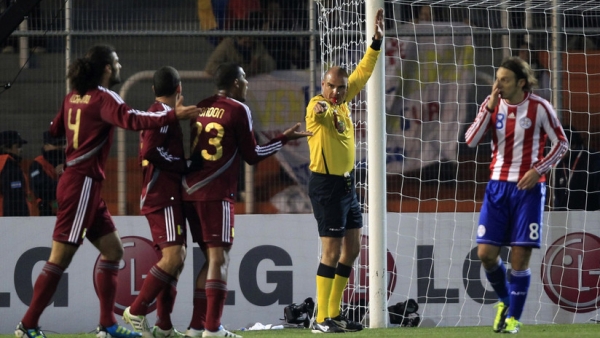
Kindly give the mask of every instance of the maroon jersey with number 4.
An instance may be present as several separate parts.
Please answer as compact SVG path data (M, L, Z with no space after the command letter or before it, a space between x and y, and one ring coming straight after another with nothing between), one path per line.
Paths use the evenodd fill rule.
M202 157L203 165L201 170L187 174L183 181L185 191L183 195L184 200L195 201L225 200L235 202L240 164L240 158L250 164L254 164L276 153L288 141L284 135L280 135L264 145L258 145L254 136L251 112L248 106L237 100L219 95L215 95L204 100L196 105L203 110L196 120L191 120L191 153L197 153Z
M103 87L99 86L87 92L82 96L73 91L66 96L59 112L52 122L50 131L53 136L60 136L65 135L67 140L66 155L66 170L73 171L96 180L101 180L105 178L104 167L110 151L115 126L131 130L139 130L151 128L156 128L178 121L174 110L167 109L155 112L146 112L133 109L128 106L117 93Z
M140 148L139 157L143 170L143 182L140 207L142 214L147 214L165 207L181 203L181 179L186 167L183 144L183 135L179 120L160 128L144 130L140 133ZM172 109L167 105L157 101L148 110L152 112L158 112Z

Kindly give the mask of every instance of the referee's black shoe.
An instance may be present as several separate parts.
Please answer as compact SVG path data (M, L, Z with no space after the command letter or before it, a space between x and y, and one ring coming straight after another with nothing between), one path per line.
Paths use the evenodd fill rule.
M319 323L315 322L313 325L311 332L314 333L344 333L347 331L337 326L338 325L329 318L326 318L324 322Z
M339 315L333 318L331 318L331 320L335 325L341 329L346 332L354 332L363 330L363 326L361 323L352 321L347 318L347 317L340 313Z

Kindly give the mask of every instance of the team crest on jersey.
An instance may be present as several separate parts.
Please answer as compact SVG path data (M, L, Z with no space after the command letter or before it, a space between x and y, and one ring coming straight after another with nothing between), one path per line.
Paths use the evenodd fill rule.
M486 229L484 225L480 224L478 227L477 232L477 236L479 237L483 237L485 235L486 231Z
M526 118L523 118L519 121L520 125L523 129L528 129L532 126L532 122L529 118L525 117Z

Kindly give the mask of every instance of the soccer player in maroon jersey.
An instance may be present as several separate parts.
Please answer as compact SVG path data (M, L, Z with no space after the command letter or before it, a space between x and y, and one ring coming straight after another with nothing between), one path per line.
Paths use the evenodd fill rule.
M487 185L477 231L478 255L486 272L486 276L498 296L497 312L493 327L494 332L518 333L522 325L519 320L522 314L531 278L529 263L533 248L540 248L542 232L542 221L545 198L545 174L560 161L568 148L568 143L563 129L551 104L531 91L537 82L529 65L518 57L512 57L504 60L497 71L491 94L484 101L475 120L466 133L466 143L473 148L481 141L487 130L492 130L492 156L490 180ZM500 256L501 246L511 246L511 274L509 283L506 278L507 272ZM551 150L544 156L544 147L548 136L553 144Z
M162 259L150 269L138 295L131 305L124 310L123 319L144 336L151 338L183 337L184 335L173 328L170 315L175 299L178 278L183 268L186 254L186 227L181 198L181 180L187 166L184 154L182 130L178 120L161 128L143 130L140 135L140 149L139 156L143 172L143 183L140 206L141 212L148 220L155 246L162 251ZM165 66L156 71L153 78L153 89L156 99L148 111L155 112L173 109L182 90L180 75L174 67ZM157 321L154 327L150 330L146 317L149 307L156 298L157 304Z
M238 64L224 63L218 67L215 77L218 93L198 103L201 112L196 120L191 120L191 155L200 155L203 161L201 170L187 174L183 181L184 190L183 199L192 203L185 203L186 213L194 242L199 243L207 260L197 278L194 295L194 308L189 330L185 334L189 337L241 337L224 329L220 322L227 291L227 271L229 259L229 253L234 237L234 204L236 196L240 163L240 158L252 165L274 154L289 141L309 136L313 133L303 131L299 133L300 122L264 145L257 145L254 135L251 112L248 106L244 104L248 83L245 72Z
M65 97L61 108L51 125L50 132L56 137L65 135L67 140L66 155L66 167L57 189L58 213L53 235L53 242L50 256L35 283L31 303L15 332L16 336L34 338L45 337L38 324L40 316L51 300L63 273L70 263L77 250L86 237L101 252L101 260L94 273L96 290L100 303L100 317L97 338L120 338L141 337L140 333L131 332L117 323L113 311L116 294L119 263L123 254L123 246L106 205L100 195L102 183L105 177L104 168L110 150L114 126L132 130L152 129L171 124L180 119L188 119L198 115L199 110L193 106L182 107L181 98L174 109L168 108L155 112L144 112L133 109L126 105L118 94L108 89L113 85L119 83L121 66L115 50L111 46L99 45L91 48L84 57L76 60L69 66L68 77L73 90Z

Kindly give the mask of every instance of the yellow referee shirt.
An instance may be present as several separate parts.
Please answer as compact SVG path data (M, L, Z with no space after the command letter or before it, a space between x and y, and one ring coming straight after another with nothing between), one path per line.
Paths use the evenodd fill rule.
M314 111L314 106L320 101L328 101L320 94L312 98L306 109L306 128L314 134L307 138L310 152L310 163L309 168L312 172L326 174L343 176L345 172L350 172L354 169L355 155L355 143L354 128L347 102L352 100L363 88L372 74L380 52L369 47L366 53L348 79L348 87L346 101L338 105L328 104L328 110L317 115ZM335 127L334 118L345 125L345 129L341 134Z

